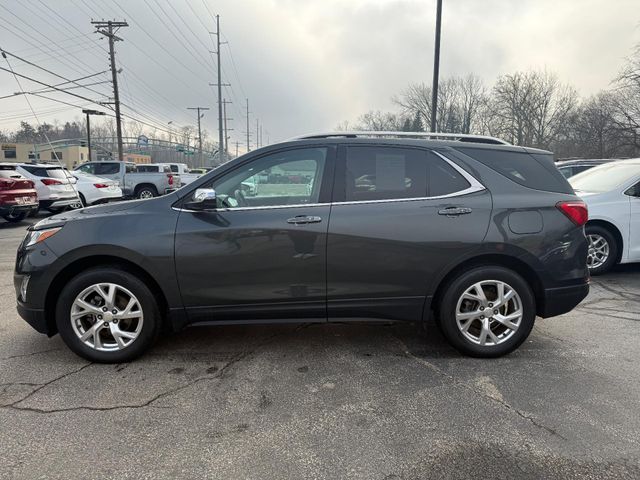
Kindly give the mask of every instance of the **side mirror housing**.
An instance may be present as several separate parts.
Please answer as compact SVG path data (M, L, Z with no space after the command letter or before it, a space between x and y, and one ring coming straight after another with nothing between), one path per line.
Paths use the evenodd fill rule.
M213 210L217 208L217 198L216 193L214 189L206 188L200 188L195 191L192 197L192 199L184 204L184 208L191 210L203 211L206 210Z

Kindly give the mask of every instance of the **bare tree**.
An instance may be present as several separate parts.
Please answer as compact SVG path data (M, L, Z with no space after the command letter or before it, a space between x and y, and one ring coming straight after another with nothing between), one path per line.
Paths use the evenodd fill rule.
M470 133L473 129L479 109L486 96L486 90L481 80L476 75L470 74L464 77L452 77L444 79L439 83L437 117L437 131L460 133ZM403 115L413 118L419 116L424 125L429 125L431 121L431 88L423 83L409 85L403 93L392 100L401 107Z
M422 120L424 125L429 125L431 117L431 87L423 83L410 84L404 92L392 99L402 110L402 114L414 118L418 115Z
M615 81L615 107L616 127L624 143L632 148L636 155L640 149L640 43L635 48L633 55L628 60L622 71Z
M352 127L357 130L376 131L402 131L405 123L405 117L394 113L378 111L371 111L361 115Z
M574 88L560 83L555 75L547 72L518 72L498 78L492 92L493 98L489 105L493 110L492 129L496 134L505 137L514 144L548 148L568 133L567 127L578 105L578 95Z

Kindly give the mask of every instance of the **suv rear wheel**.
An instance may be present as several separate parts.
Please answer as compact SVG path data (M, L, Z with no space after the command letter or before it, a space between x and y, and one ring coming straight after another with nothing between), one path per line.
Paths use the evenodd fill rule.
M56 322L60 335L71 350L89 360L102 363L117 363L131 361L149 348L158 336L161 322L156 300L146 284L130 273L115 267L99 267L77 275L64 287L59 298L56 309Z
M586 225L585 232L588 242L587 266L591 275L600 275L608 272L616 264L618 252L618 244L613 234L607 229L598 225Z
M513 271L503 267L487 267L474 268L458 276L450 282L439 303L438 324L443 334L453 347L462 353L477 357L497 357L511 352L524 342L532 330L536 315L535 300L530 287L522 277Z

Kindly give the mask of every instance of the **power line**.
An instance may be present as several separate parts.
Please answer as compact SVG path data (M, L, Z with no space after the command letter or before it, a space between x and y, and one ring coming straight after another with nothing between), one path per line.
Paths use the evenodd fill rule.
M34 63L1 48L0 47L0 51L1 51L29 65L44 71L56 77L67 81L67 83L73 83L79 86L83 86L76 81L71 80L50 70L40 66ZM103 93L93 89L85 87L89 90L100 95L104 95ZM108 72L106 70L98 73L94 75Z
M77 94L70 92L68 92L63 89L58 88L54 86L35 79L26 75L18 73L14 71L7 69L3 67L0 67L0 70L6 71L13 74L14 76L18 76L42 85L72 96L79 98L83 100L102 105L104 102L99 102Z

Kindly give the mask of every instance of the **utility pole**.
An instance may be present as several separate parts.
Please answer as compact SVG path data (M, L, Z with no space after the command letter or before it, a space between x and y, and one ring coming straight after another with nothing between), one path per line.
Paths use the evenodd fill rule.
M227 125L227 121L229 120L233 120L232 118L228 118L227 116L226 107L227 104L231 104L233 102L225 100L224 98L222 102L223 106L223 114L224 136L224 150L225 156L228 156L228 139L229 141L228 131L234 129L228 129Z
M220 163L224 162L222 156L224 148L223 117L222 86L229 86L229 84L222 84L221 73L221 51L220 46L226 42L220 42L220 22L219 15L216 15L216 32L209 32L216 35L217 50L210 53L215 53L217 57L217 84L210 84L210 86L217 86L218 106L218 119L219 141L219 145L218 150Z
M432 96L431 127L431 132L436 134L437 122L437 106L438 94L439 72L440 48L441 27L442 5L442 0L437 0L437 7L436 26L435 41L434 62L433 73Z
M236 141L235 144L236 144L235 153L236 158L238 157L239 149L239 141Z
M263 143L263 127L261 123L260 128L260 144L261 146L265 145Z
M83 109L82 112L86 115L87 135L88 158L89 163L92 161L91 154L91 147L90 124L90 115L105 115L105 113L100 111L87 109Z
M260 119L256 118L256 148L260 148L260 144L259 141L260 139L259 135L260 129L259 124L259 120Z
M207 107L203 107L197 106L199 107L187 107L188 110L197 110L198 133L199 143L199 160L198 164L203 164L202 157L202 141L201 122L201 118L205 115L200 113L202 111L211 110Z
M250 114L249 110L249 106L248 97L246 100L246 141L247 153L250 152L250 137L249 118L249 114Z
M118 141L118 160L123 162L123 146L119 94L117 77L118 73L115 62L115 52L114 45L115 41L122 41L123 39L114 34L122 27L128 27L127 21L91 21L91 22L95 27L97 32L107 37L109 41L109 50L114 96L117 135Z

